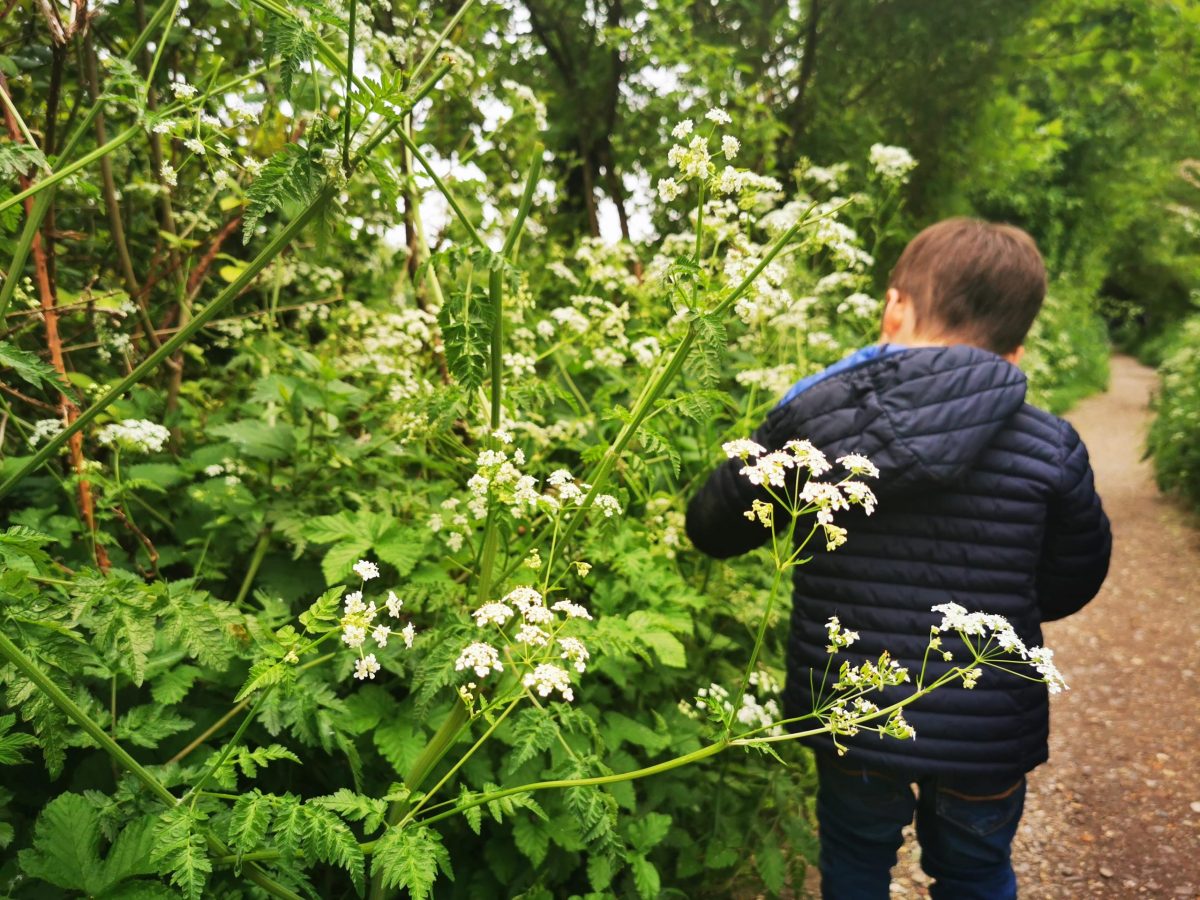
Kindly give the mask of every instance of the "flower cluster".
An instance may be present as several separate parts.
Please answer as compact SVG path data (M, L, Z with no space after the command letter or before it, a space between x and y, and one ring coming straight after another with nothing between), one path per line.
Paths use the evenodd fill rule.
M941 622L930 630L935 636L945 631L955 631L966 641L972 637L981 639L982 649L977 649L980 660L991 663L996 661L987 655L993 641L1004 654L1015 655L1033 667L1047 684L1050 693L1057 693L1067 688L1065 680L1053 661L1053 651L1043 647L1027 647L1005 616L980 612L969 612L959 604L951 602L933 606L931 611L943 614ZM973 669L974 676L971 680L964 679L965 686L973 687L979 676L979 669Z
M741 144L738 138L725 133L718 138L719 148L714 154L710 144L717 127L730 124L733 120L723 109L713 108L705 113L704 119L711 124L704 133L692 119L683 119L674 126L671 136L682 143L673 144L668 153L668 164L677 171L675 176L660 179L657 186L659 198L666 204L682 195L686 181L704 182L712 195L733 195L749 190L778 189L778 183L728 165L740 152ZM726 164L718 170L717 159L722 157Z
M565 702L574 700L569 671L560 664L563 660L579 674L586 672L590 653L581 639L563 633L569 622L576 619L591 620L591 615L585 607L567 600L559 600L548 606L542 593L531 585L520 585L512 589L500 600L485 603L472 612L476 627L483 629L495 628L505 656L523 671L520 683L545 698L556 690ZM455 664L456 671L472 670L478 679L504 670L500 649L486 641L474 641L462 651ZM458 690L465 701L473 703L477 682L470 682ZM584 576L590 565L576 562L573 567ZM508 628L510 621L516 625L515 630Z
M780 691L780 684L768 673L756 670L749 675L748 684L756 689L757 693L745 692L742 696L740 704L736 705L730 700L730 692L721 685L714 683L698 690L694 706L684 701L680 703L681 712L694 718L698 709L723 722L736 722L766 736L778 736L784 734L784 727L776 724L781 718L781 711L776 698ZM765 699L760 700L757 694L761 694Z
M163 426L147 420L127 419L109 424L100 429L96 437L100 444L134 452L151 453L161 451L170 438L170 431Z
M917 164L909 152L903 147L886 145L879 143L871 145L869 153L869 161L877 173L886 180L904 183Z
M799 487L800 470L805 470L809 479L825 474L833 469L827 457L808 440L789 440L781 450L769 452L759 444L749 439L738 439L721 445L728 458L741 460L744 464L739 472L753 484L766 488L776 502L788 509L793 516L815 513L818 525L824 530L827 550L832 551L846 542L847 530L834 524L833 513L859 505L868 516L874 512L877 500L871 488L862 482L848 477L837 483L807 480ZM878 468L861 454L849 454L836 460L850 475L878 477ZM764 527L774 528L774 512L770 504L759 498L744 514L748 520L760 522ZM794 497L780 498L772 488L788 488L788 473L795 473L795 485L798 489Z
M340 619L341 639L347 646L357 651L359 657L355 664L354 677L360 680L373 679L380 669L380 665L374 653L364 653L364 646L369 638L380 649L386 647L390 638L398 632L406 647L411 649L416 632L415 627L411 621L397 631L392 626L376 620L384 609L391 619L399 619L404 602L393 591L389 591L382 611L373 601L365 602L362 589L345 594L343 613ZM351 570L362 579L363 584L380 576L379 567L369 560L358 560Z

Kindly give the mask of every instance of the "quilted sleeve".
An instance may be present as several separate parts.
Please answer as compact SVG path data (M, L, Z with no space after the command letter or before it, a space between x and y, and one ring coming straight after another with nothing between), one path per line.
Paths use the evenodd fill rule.
M686 531L693 544L705 554L722 559L746 553L766 543L770 537L770 531L756 521L749 521L744 514L756 499L771 501L769 494L739 474L744 464L740 459L729 459L717 467L689 503L686 515ZM778 448L773 441L771 416L755 430L752 439L770 451Z
M1112 544L1110 524L1094 486L1094 478L1086 448L1074 429L1065 421L1062 425L1063 459L1059 487L1050 504L1045 538L1037 578L1038 597L1043 621L1059 619L1078 611L1097 594L1107 574Z

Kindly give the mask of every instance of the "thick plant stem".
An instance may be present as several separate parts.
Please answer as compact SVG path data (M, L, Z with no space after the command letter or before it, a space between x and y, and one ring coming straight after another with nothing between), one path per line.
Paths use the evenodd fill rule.
M250 589L268 550L271 538L271 530L270 526L264 526L256 542L251 559L244 578L234 602L234 606L239 608L249 593Z
M342 115L343 119L343 133L342 150L343 172L347 178L351 175L352 169L350 150L351 128L351 101L353 89L353 73L357 4L357 0L350 0L349 11L345 90Z
M78 417L73 424L48 441L43 447L0 486L0 497L7 495L28 473L52 457L59 447L133 386L138 383L172 353L187 342L197 331L214 318L255 279L261 270L280 254L331 198L337 190L336 184L328 183L312 202L271 240L234 281L230 284L182 329L150 355L129 374Z

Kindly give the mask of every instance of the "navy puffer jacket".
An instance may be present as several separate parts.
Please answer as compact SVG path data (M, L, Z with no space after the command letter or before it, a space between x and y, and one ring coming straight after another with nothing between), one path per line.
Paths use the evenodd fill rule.
M812 683L818 684L827 662L825 622L833 615L861 637L842 657L856 664L886 649L917 678L932 626L941 619L930 607L947 602L1007 617L1028 647L1042 645L1041 623L1072 614L1095 596L1107 572L1111 543L1109 524L1095 490L1086 449L1070 424L1025 403L1026 382L1020 370L994 354L969 346L912 348L876 358L825 379L773 410L753 437L770 451L793 439L809 439L832 460L853 451L865 454L880 468L877 510L868 518L860 508L838 514L837 522L850 532L846 545L827 553L821 540L810 562L795 569L784 712L791 717L813 710ZM866 732L843 741L857 763L921 774L1024 773L1048 758L1048 697L1045 685L987 668L973 691L951 684L916 702L904 713L918 736L903 741ZM742 516L754 499L766 497L738 473L743 464L733 459L718 467L688 506L687 531L696 547L719 559L744 553L766 542L768 530ZM912 690L902 685L874 698L882 706ZM931 656L927 673L940 674L951 665ZM829 736L808 740L813 747L833 750Z

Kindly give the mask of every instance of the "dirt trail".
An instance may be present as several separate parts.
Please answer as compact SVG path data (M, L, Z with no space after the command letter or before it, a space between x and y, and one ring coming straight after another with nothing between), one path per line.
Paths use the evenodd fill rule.
M1077 615L1045 626L1045 640L1073 689L1052 698L1050 760L1032 774L1025 815L1013 849L1022 897L1031 900L1077 900L1087 898L1200 898L1200 641L1200 533L1185 513L1158 493L1149 463L1141 458L1155 373L1126 357L1113 358L1111 390L1087 400L1068 416L1089 447L1099 490L1114 529L1114 552L1108 581L1096 599ZM904 848L892 889L895 897L928 897L912 840Z

